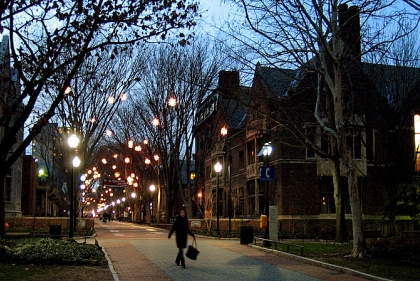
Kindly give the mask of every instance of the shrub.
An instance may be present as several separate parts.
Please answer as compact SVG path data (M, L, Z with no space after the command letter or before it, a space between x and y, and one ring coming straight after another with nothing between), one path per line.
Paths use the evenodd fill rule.
M420 261L420 238L390 238L388 239L381 239L377 241L372 242L369 249L372 257L379 258L399 260Z
M51 264L74 265L84 264L85 265L103 265L107 263L103 253L96 245L86 244L80 244L74 241L70 241L45 238L40 239L32 238L30 239L19 239L12 241L3 241L0 245L0 262L5 263L28 264Z

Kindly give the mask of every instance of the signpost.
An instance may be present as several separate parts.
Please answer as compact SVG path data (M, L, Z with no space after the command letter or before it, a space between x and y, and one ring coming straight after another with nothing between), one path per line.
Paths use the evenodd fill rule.
M271 166L261 166L260 169L260 181L274 181L275 179L275 167Z
M275 220L273 216L277 217L277 215L277 214L270 209L269 211L269 207L268 186L268 182L276 180L275 179L275 168L271 166L261 166L260 169L260 181L265 182L265 186L266 214L268 220L266 228L266 234L265 238L270 239L271 237L276 239L277 241L277 234L274 234L274 232L277 233L277 227L273 226L275 225L273 224L277 222L277 218ZM266 241L264 246L270 246L272 242Z

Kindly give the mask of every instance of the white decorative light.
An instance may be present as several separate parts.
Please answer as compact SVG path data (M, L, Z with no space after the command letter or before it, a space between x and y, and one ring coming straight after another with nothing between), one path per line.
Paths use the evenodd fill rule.
M81 161L76 155L73 159L72 164L73 162L73 167L79 167L81 162Z

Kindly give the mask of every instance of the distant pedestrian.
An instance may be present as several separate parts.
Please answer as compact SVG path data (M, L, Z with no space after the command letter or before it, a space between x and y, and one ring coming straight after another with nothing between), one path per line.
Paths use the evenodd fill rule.
M174 231L176 234L176 244L178 249L179 249L175 262L177 266L179 266L181 262L181 267L185 268L185 261L184 256L183 249L188 247L187 246L188 234L194 238L195 240L195 235L191 232L189 226L189 222L186 216L185 210L181 210L170 231L168 235L168 239L170 239Z
M108 213L106 212L104 212L103 217L103 222L106 222L110 220L110 217Z

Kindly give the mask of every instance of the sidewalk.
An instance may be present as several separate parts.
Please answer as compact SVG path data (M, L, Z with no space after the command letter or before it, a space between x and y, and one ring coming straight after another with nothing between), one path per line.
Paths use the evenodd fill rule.
M286 254L275 255L255 248L255 246L240 245L239 240L219 240L197 236L197 242L200 253L197 260L193 261L186 258L186 269L176 266L174 261L177 253L174 236L170 241L167 237L169 231L146 226L138 225L122 222L103 223L98 221L95 225L97 239L107 254L110 268L114 281L163 280L287 280L312 281L316 280L343 281L386 280L336 267L311 260ZM191 236L188 241L191 243Z

